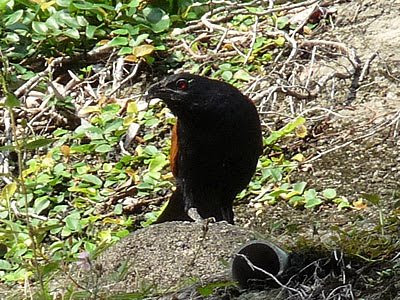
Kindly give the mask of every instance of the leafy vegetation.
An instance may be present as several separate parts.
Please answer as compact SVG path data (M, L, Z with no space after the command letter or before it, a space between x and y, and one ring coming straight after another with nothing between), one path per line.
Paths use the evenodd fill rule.
M125 1L76 1L68 0L46 1L6 1L2 6L2 37L0 47L7 50L4 54L11 59L19 60L26 59L35 59L43 57L56 57L62 54L70 55L90 50L98 43L120 48L120 54L135 54L140 57L148 50L144 46L148 44L144 41L150 37L156 38L156 44L150 49L164 48L156 34L167 31L171 24L170 17L165 11L157 7L149 6L139 0Z

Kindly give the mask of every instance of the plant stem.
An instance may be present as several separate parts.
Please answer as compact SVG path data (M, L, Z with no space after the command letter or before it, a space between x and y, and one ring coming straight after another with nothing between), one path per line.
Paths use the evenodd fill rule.
M38 249L36 241L36 237L32 226L30 220L29 211L28 213L29 204L23 171L24 170L23 155L24 149L23 145L24 145L23 141L25 140L24 132L22 129L22 143L18 138L17 126L13 109L12 107L7 106L7 108L10 119L12 133L12 137L15 142L15 148L17 155L19 174L17 181L18 183L19 193L23 195L24 199L25 209L25 220L27 224L29 236L32 242L33 260L33 264L35 269L36 277L40 284L43 300L45 297L45 291L42 273L40 271L38 260ZM9 94L7 82L7 77L9 70L8 60L0 53L1 60L3 63L3 69L1 73L1 82L3 93L7 98Z

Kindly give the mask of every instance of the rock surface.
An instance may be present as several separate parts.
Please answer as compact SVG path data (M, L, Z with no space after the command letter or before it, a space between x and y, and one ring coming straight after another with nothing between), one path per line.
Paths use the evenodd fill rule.
M82 270L78 276L80 282L93 282L97 274L102 274L96 278L100 291L140 292L149 288L157 292L171 292L193 283L205 284L217 280L227 281L231 280L229 274L230 261L234 252L247 241L262 238L251 231L222 222L209 224L182 222L169 222L151 226L134 232L101 254L93 263L95 271L88 277L86 272Z

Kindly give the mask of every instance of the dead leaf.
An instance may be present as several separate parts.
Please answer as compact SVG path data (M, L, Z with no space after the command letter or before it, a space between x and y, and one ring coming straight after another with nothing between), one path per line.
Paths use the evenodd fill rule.
M140 126L138 123L134 123L134 122L130 124L127 131L124 143L124 147L126 148L130 145L132 141L135 137L137 134L139 130Z
M154 50L155 48L153 45L145 44L133 48L132 53L135 56L139 58L139 57L143 57L143 56L151 54Z
M312 33L312 29L310 28L311 27L305 26L303 28L303 33L307 35L311 35Z
M82 116L95 112L99 112L101 111L99 106L95 105L97 106L88 106L83 108L79 111L79 115Z
M363 210L367 208L367 204L363 202L363 199L358 199L360 200L355 201L352 203L354 208L357 210Z
M296 127L295 133L297 137L303 138L307 136L307 130L306 126L302 125L300 125Z
M68 157L70 156L70 147L67 145L62 145L60 148L61 153L65 156Z
M134 55L128 55L124 57L124 60L127 62L137 62L138 60L138 58Z

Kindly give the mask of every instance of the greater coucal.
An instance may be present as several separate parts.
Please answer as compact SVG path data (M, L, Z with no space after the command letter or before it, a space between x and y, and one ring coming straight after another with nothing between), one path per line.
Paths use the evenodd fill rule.
M241 93L238 89L227 83L186 73L182 73L169 76L150 87L147 94L147 98L159 98L163 100L177 118L177 122L173 129L170 158L171 168L176 180L176 189L163 213L157 218L157 223L176 220L191 220L187 212L194 207L202 218L214 217L218 221L224 220L233 224L233 215L232 204L236 195L247 186L256 168L258 158L262 152L262 137L259 117L253 102Z

